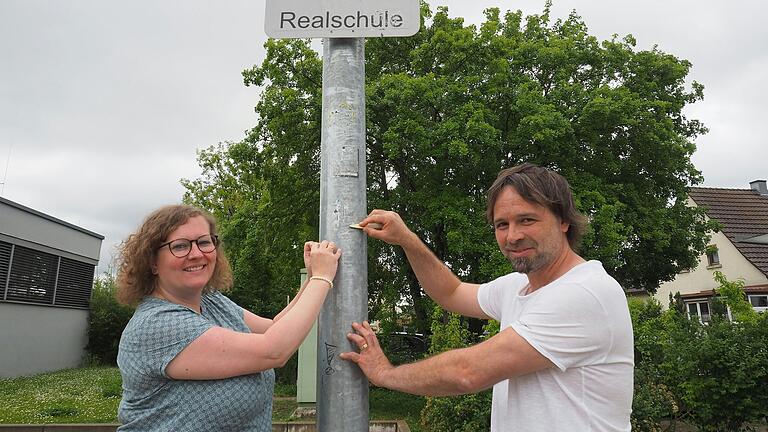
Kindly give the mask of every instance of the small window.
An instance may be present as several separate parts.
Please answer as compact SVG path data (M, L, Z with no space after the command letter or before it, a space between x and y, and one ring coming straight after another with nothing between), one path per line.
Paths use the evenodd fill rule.
M705 323L711 321L711 316L709 308L709 305L707 301L696 301L692 302L686 302L689 318L698 317L700 322Z
M753 308L757 311L761 312L768 311L768 295L749 295L749 301Z
M720 262L718 250L717 246L713 245L709 245L706 249L706 254L708 263L708 267L720 266Z

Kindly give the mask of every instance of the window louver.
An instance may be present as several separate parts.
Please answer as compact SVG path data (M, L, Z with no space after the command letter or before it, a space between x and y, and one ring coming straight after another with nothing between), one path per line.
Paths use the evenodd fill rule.
M91 264L0 241L0 301L22 302L43 305L80 308L89 308L95 266Z

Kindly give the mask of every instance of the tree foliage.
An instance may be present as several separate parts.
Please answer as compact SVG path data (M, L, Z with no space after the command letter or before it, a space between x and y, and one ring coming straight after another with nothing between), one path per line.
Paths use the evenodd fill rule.
M434 14L422 4L423 30L409 38L374 38L366 41L366 92L368 207L397 210L409 225L463 280L482 282L510 271L484 218L486 190L500 170L528 160L558 170L570 180L578 206L592 221L581 251L586 258L599 260L624 286L651 291L683 269L693 267L706 244L707 225L701 209L685 207L686 188L702 179L689 158L695 150L694 139L707 130L696 120L686 118L682 108L703 98L703 87L695 82L688 88L684 83L692 64L658 49L637 50L632 36L599 42L576 13L552 22L547 4L542 14L524 17L520 11L501 14L497 8L487 9L483 24L466 26L462 18L449 18L447 8L439 7ZM259 120L243 141L211 147L198 155L203 177L185 182L187 200L212 210L223 224L223 238L235 270L234 298L260 314L275 314L298 283L301 242L317 238L319 198L319 165L321 110L321 61L305 40L268 40L264 62L243 72L246 84L264 88L256 109ZM369 244L369 292L371 317L398 323L406 315L420 332L427 333L431 307L400 249L372 240Z
M181 181L187 190L185 200L212 211L221 224L224 248L232 262L235 284L229 295L242 306L266 316L275 316L286 304L286 296L293 296L299 285L303 242L317 238L319 191L319 160L321 81L321 62L305 41L270 41L266 44L267 58L261 66L243 72L245 85L266 86L255 109L260 119L242 142L216 145L199 153L198 160L203 171L203 178Z

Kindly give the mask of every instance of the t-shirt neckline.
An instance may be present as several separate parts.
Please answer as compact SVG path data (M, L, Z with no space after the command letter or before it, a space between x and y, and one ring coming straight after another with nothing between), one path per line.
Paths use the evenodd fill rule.
M557 284L557 282L561 280L572 272L588 264L596 262L595 260L588 260L574 266L565 273L556 279L547 284L532 292L527 294L525 293L530 285L527 275L521 274L526 278L526 282L522 288L517 292L518 297L525 299L530 298L540 291L546 288Z

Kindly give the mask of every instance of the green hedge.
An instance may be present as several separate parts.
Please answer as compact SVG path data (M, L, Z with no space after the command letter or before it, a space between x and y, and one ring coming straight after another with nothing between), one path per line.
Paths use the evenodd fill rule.
M664 312L656 300L646 302L630 301L635 336L635 396L633 404L633 431L659 431L661 419L683 420L694 425L702 432L730 432L751 430L751 423L761 423L768 415L768 343L768 314L756 314L745 322L731 322L721 315L713 315L712 321L706 325L690 319L676 307Z
M119 342L123 330L132 316L134 309L120 304L115 297L116 286L114 277L107 273L95 279L92 292L89 317L88 336L88 344L86 348L90 356L90 364L116 365Z
M427 402L421 413L421 423L432 432L472 432L490 429L490 415L492 394L491 389L480 393L450 397L427 397ZM469 331L465 321L459 315L445 312L439 306L435 306L432 316L432 333L429 354L433 355L451 349L461 348L471 345L474 337ZM499 327L492 322L487 328L491 334L495 334Z

